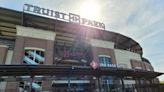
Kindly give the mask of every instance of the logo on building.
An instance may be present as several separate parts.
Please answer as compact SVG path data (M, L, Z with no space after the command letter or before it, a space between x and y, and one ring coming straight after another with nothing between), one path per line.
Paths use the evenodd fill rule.
M66 46L56 45L55 47L55 51L54 55L55 59L56 62L60 63L60 64L65 62L66 63L74 63L84 65L89 65L92 60L92 54L90 49L90 45L86 45L84 46L81 44L77 45L77 43L75 47L74 45L72 46Z
M49 9L44 8L37 6L28 4L24 4L23 11L23 12L26 11L29 13L29 12L35 14L46 16L51 18L55 18L55 19L67 22L77 23L78 24L92 27L96 28L105 29L105 24L100 22L95 21L83 18L82 19L79 15L71 13L68 14L57 11L56 11Z
M90 64L90 65L93 69L97 69L99 65L96 61L92 61Z

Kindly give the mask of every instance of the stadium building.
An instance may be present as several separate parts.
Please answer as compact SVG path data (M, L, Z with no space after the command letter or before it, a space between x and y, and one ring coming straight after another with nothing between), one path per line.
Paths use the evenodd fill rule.
M151 85L159 84L157 77L163 74L159 72L155 72L150 62L141 55L143 54L142 47L136 41L126 36L116 33L105 30L105 25L102 23L85 19L75 14L71 13L67 14L56 11L51 10L32 5L25 4L22 12L3 8L0 8L0 86L1 92L46 92L160 92L158 88Z

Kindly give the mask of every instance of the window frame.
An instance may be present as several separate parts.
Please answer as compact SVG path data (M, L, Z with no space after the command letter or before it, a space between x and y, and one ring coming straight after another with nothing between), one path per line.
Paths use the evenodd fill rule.
M35 62L37 61L36 57L32 57L34 58L32 59L35 63L40 64L44 64L45 58L45 49L33 47L24 47L24 56L23 57L27 55L25 55L26 51L34 51L36 54L37 51L42 52L43 52L43 54L44 60L41 62ZM28 64L24 62L24 58L22 64ZM27 57L31 57L29 56L31 55L27 56Z
M98 55L98 56L100 67L111 67L107 64L112 64L111 56L107 55ZM108 59L107 60L107 58L108 58ZM101 60L102 60L102 61L101 62Z

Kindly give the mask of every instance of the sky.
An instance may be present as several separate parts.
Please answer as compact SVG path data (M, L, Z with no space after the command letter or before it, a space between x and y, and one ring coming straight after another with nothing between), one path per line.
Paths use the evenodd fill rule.
M106 29L115 32L120 33L129 37L130 37L139 43L143 49L143 56L149 60L153 66L155 70L156 71L160 72L164 72L164 20L164 0L0 0L0 7L3 7L16 10L22 11L23 4L27 3L30 4L35 5L46 8L66 13L73 13L81 15L81 17L87 18L105 23ZM84 4L89 3L87 2L92 2L96 5L97 13L95 13L96 17L90 17L89 15L93 13L92 7L87 8L87 9L84 15L80 9L84 8ZM164 80L164 75L159 77L161 79L159 80Z

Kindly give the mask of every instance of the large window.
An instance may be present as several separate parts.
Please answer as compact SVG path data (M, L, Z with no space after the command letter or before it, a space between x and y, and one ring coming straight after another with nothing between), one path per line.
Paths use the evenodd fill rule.
M46 50L38 48L26 47L24 51L23 62L21 63L26 64L36 65L39 64L44 64L45 59L44 55L44 51ZM29 83L31 82L26 81L22 81L20 82L19 83L19 92L28 92L30 87L31 84L32 87L32 92L40 92L42 88L42 82L40 81L33 81L32 84ZM22 75L22 78L26 77L28 78L31 76L24 76L24 77Z
M113 82L113 78L110 76L101 76L102 88L103 92L114 92L112 90L114 89Z
M36 81L31 84L29 83L31 82L23 81L19 83L19 92L29 92L30 88L30 84L32 87L32 92L40 92L42 87L41 86L42 82L40 82Z
M25 48L25 53L23 59L23 64L43 64L45 59L44 56L44 51L39 49L34 49L30 48L32 49L28 48L29 49Z
M100 67L110 67L110 64L112 64L111 59L111 57L106 55L99 55L99 59Z

